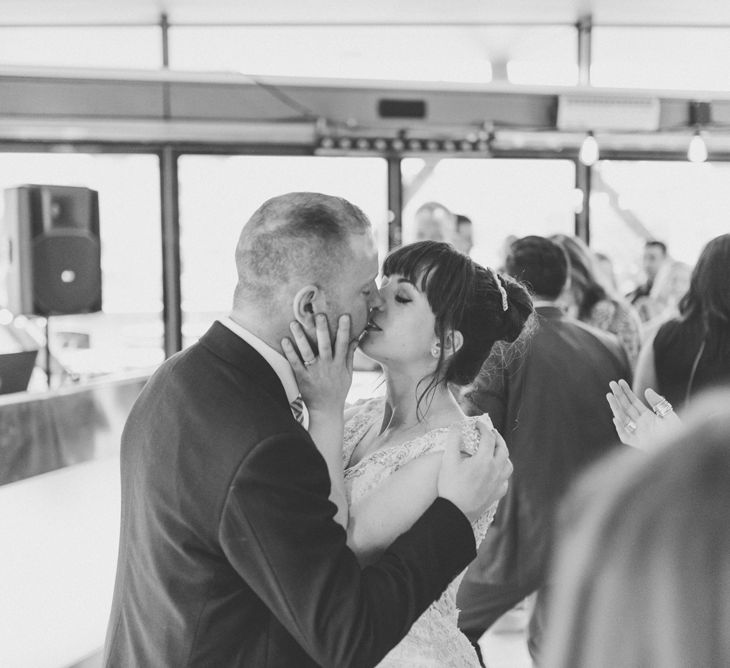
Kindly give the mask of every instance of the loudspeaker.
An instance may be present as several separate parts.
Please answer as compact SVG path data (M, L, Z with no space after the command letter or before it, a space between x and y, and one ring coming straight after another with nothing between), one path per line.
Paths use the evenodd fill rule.
M87 188L45 185L23 185L5 190L4 236L7 246L8 275L7 280L8 302L7 307L13 314L54 315L86 313L102 310L98 193Z

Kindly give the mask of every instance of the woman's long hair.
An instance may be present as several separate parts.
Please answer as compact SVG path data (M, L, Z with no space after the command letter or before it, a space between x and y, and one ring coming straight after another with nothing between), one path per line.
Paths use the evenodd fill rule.
M596 266L596 262L590 250L581 239L560 234L550 236L550 239L562 247L568 258L570 287L574 296L578 310L577 316L579 320L588 320L592 310L596 303L607 298L608 294L606 288L601 282L600 275Z
M679 303L679 309L683 322L700 324L704 330L707 348L712 352L716 352L730 344L730 234L725 234L712 239L704 248L691 275L690 287Z

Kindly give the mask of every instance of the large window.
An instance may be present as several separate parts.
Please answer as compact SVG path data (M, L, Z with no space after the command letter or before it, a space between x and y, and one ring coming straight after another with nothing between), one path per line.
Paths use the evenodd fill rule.
M179 161L182 282L182 300L185 345L193 343L215 318L230 312L236 279L234 251L242 226L256 209L270 197L292 191L313 191L345 197L363 210L373 223L381 253L387 248L387 183L386 162L378 158L240 156L232 157L208 156L182 156Z
M0 158L0 190L26 184L82 186L99 192L103 311L95 314L52 316L48 323L51 336L51 352L57 361L51 366L57 381L95 376L101 374L151 368L163 359L162 338L162 272L161 268L159 166L157 156L147 155L51 154L1 153ZM13 324L36 340L39 348L44 346L45 319L19 316Z
M137 68L141 69L158 68L162 66L162 41L160 29L154 26L144 27L43 27L38 26L29 28L11 27L0 27L0 65L108 68Z
M497 80L528 84L570 85L577 83L576 32L573 27L496 27L403 26L355 27L331 25L327 26L172 27L170 33L170 67L183 70L232 71L258 75L434 81L481 83Z
M417 209L426 202L439 202L455 213L467 216L472 220L474 246L471 252L473 258L489 266L499 266L502 260L505 242L510 235L519 237L531 234L573 233L576 196L574 162L558 160L460 159L425 160L413 158L402 161L402 174L406 204L404 208L403 239L407 243L415 238L414 220Z
M730 86L730 68L724 65L730 60L730 28L626 27L597 27L592 32L592 54L591 83L596 86L666 89L705 90L728 90Z
M641 260L644 241L649 238L664 241L671 256L691 266L695 263L702 248L712 238L729 230L728 213L730 209L730 190L726 187L730 179L730 164L715 163L600 161L594 168L591 202L591 246L612 258L620 289L627 292L644 279L641 275Z

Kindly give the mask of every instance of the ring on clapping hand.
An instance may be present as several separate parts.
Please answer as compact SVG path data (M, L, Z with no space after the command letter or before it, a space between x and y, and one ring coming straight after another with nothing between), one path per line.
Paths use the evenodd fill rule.
M636 423L633 420L629 419L625 422L624 427L624 429L629 433L633 433L636 431L637 427Z
M309 367L315 363L316 362L316 358L313 359L308 361L305 360L303 363L305 367Z
M656 415L662 418L673 410L672 405L665 399L663 399L655 405L652 408Z

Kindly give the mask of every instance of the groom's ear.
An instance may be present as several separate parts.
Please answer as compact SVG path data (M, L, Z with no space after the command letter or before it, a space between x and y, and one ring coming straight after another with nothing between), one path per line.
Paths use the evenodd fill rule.
M314 285L309 285L302 287L295 295L293 301L293 313L295 320L299 322L304 328L310 330L315 327L314 316L317 311L316 306L316 302L320 294L320 290Z

